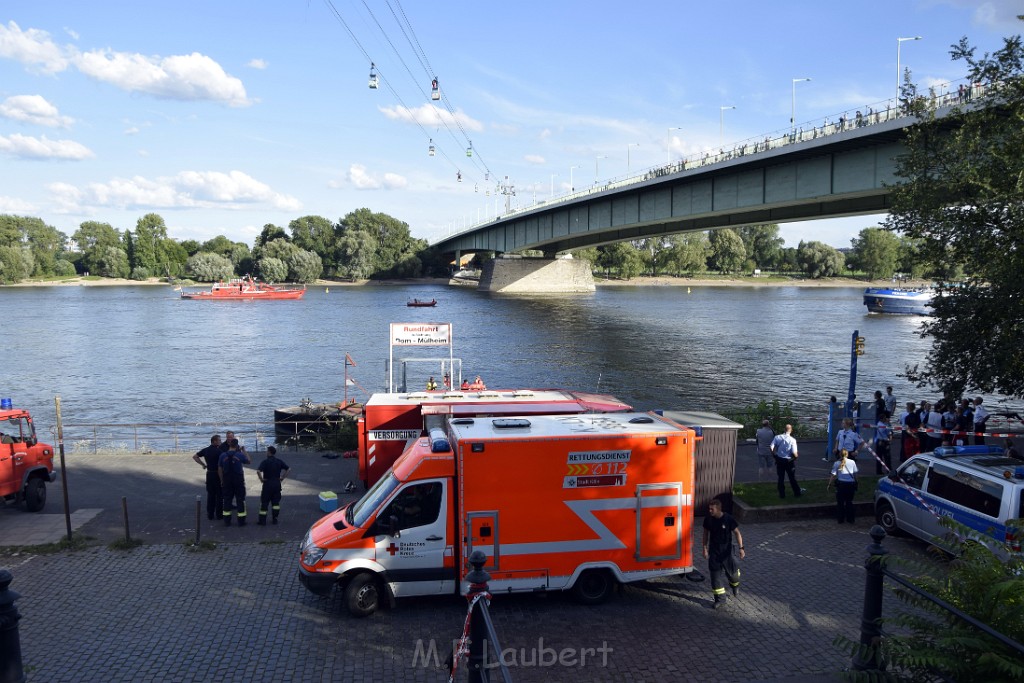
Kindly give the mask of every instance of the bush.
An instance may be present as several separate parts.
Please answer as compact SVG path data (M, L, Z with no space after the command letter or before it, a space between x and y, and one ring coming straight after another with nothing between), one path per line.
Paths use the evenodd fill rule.
M786 424L791 424L793 428L793 437L798 438L807 438L820 437L824 435L822 429L806 424L800 423L794 414L791 403L780 404L778 400L771 401L761 400L758 404L733 411L723 411L724 416L743 425L738 436L740 440L754 438L756 430L761 427L762 420L769 419L771 423L771 428L778 434L783 432Z

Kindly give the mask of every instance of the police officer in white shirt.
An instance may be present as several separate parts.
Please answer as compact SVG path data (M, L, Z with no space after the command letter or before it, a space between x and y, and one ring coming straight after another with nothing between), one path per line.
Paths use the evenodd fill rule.
M985 445L985 437L981 435L985 432L986 427L986 423L990 416L989 412L982 406L983 400L981 396L974 399L974 433L975 431L974 442L975 445Z
M834 451L834 455L838 455L841 451L846 450L851 458L856 459L857 452L863 447L865 443L863 439L856 430L853 419L849 418L845 418L843 422L843 429L837 434Z

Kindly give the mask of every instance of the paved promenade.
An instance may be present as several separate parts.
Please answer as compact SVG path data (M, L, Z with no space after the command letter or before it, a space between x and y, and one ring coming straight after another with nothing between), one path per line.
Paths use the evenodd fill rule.
M285 485L280 526L208 527L203 503L201 538L217 542L216 550L190 551L183 542L195 536L195 497L203 492L203 472L188 456L78 455L68 456L68 492L77 536L93 539L90 549L39 555L30 548L4 552L0 564L13 572L18 601L23 659L29 681L61 682L180 681L443 681L448 677L438 665L462 630L466 602L458 597L410 599L361 621L348 615L337 594L325 599L308 593L296 580L297 545L309 524L319 517L316 495L319 490L342 491L345 480L354 479L355 461L284 450L279 454L293 469ZM848 658L831 644L836 635L857 639L864 579L863 562L871 519L839 527L831 519L744 525L746 549L741 594L726 611L712 611L709 583L672 578L627 587L607 605L583 607L560 595L494 596L491 613L515 681L822 681L845 666ZM49 521L58 539L65 531L60 482L50 487L46 512L36 515L8 507L0 510L0 546L21 545L16 539L40 519ZM130 533L145 544L130 551L110 550L106 544L124 536L122 496L127 496ZM923 545L906 539L886 539L886 545L896 554L922 558ZM249 513L254 522L258 505L258 482L249 472ZM810 452L804 460L820 462L820 454Z

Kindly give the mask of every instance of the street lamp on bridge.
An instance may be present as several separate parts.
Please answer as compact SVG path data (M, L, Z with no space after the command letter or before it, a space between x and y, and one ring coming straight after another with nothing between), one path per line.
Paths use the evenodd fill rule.
M729 110L733 110L737 108L733 105L728 106L720 106L720 146L724 144L724 111Z
M638 146L639 148L639 143L627 143L627 176L630 172L630 148L633 146Z
M574 169L576 169L580 167L579 165L574 165L570 167L570 192L574 192L573 173Z
M597 155L595 158L595 179L594 184L597 185L599 181L599 160L604 158L604 159L608 158L607 155Z
M792 78L792 93L791 116L791 133L795 134L796 130L795 121L795 100L796 84L799 82L807 82L811 81L811 78Z
M559 177L557 173L553 173L550 177L550 181L551 183L550 187L549 198L553 198L553 181L555 177Z
M921 40L922 36L917 36L913 37L897 37L897 84L896 93L897 105L899 99L902 80L902 76L900 70L900 54L902 42L909 41L914 41Z
M670 164L671 162L671 138L670 133L674 130L681 130L683 127L671 127L667 129L667 163Z

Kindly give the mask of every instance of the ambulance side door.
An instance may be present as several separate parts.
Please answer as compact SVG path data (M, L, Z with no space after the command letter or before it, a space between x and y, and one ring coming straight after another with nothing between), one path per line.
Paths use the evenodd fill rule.
M386 579L397 597L438 594L453 591L453 567L446 567L446 557L451 555L451 545L448 539L448 509L447 500L450 493L445 479L410 482L396 491L391 500L375 521L375 549L377 562L386 569Z

